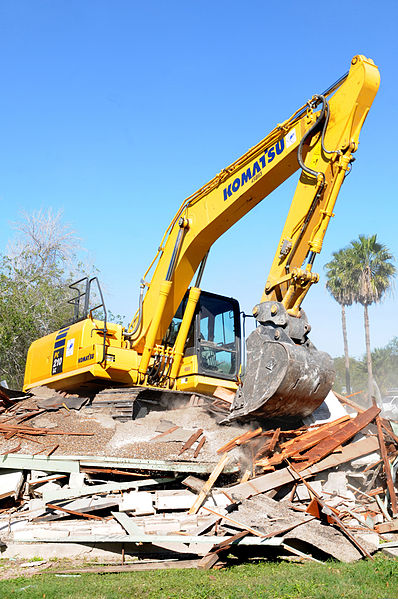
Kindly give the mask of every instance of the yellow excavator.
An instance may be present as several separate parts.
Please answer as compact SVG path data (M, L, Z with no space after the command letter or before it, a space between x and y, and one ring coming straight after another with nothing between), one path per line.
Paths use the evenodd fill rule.
M313 270L314 258L319 254L341 185L350 171L360 132L379 86L379 71L372 60L358 54L352 59L349 71L322 94L316 94L287 120L277 126L259 143L183 202L164 235L157 253L142 281L138 309L129 327L109 323L97 278L82 280L72 287L77 291L72 300L75 310L74 321L60 330L35 341L29 349L25 374L24 391L42 385L64 391L90 395L106 387L133 387L172 392L188 391L211 395L218 385L236 392L228 419L256 417L301 417L309 414L324 400L334 381L333 363L329 355L316 349L307 337L311 328L301 305L309 289L320 278ZM210 247L227 230L300 168L299 179L261 300L252 311L258 325L247 339L247 368L241 373L241 328L239 304L237 300L200 290L201 279ZM101 319L93 317L94 307L103 309ZM100 299L91 306L93 296ZM196 272L196 281L190 288Z

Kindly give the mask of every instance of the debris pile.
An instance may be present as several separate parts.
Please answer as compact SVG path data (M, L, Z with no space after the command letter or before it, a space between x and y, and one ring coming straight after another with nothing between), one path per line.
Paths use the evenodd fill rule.
M0 548L4 557L92 556L107 560L156 560L163 565L170 559L176 565L204 568L220 567L228 560L282 556L293 559L322 560L332 557L346 562L372 556L379 548L394 550L398 545L398 514L395 481L398 464L398 438L376 404L365 410L346 398L329 393L326 404L309 419L293 427L282 423L258 422L221 426L231 402L228 390L218 389L215 399L181 394L179 402L166 411L149 396L142 398L136 390L123 389L101 392L92 400L58 394L42 388L32 395L19 398L0 397Z

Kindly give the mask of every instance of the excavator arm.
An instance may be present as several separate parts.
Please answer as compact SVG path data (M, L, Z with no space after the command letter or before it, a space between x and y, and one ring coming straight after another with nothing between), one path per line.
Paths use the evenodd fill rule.
M281 302L289 315L299 317L301 303L310 286L318 280L318 275L312 272L313 259L321 250L324 236L343 180L350 168L353 153L357 150L359 134L379 85L379 72L373 61L357 55L352 61L350 71L322 95L316 95L285 122L279 125L263 140L184 202L166 232L158 252L159 259L140 311L132 325L131 344L141 355L140 374L145 374L155 345L160 343L199 265L215 241L235 223L301 167L302 171L265 287L261 302L274 301Z

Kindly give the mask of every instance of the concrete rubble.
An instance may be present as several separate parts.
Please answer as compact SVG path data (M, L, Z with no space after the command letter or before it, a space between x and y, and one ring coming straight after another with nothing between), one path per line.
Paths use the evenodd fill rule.
M220 388L213 398L184 394L170 406L151 400L140 400L135 390L122 390L100 392L93 400L60 394L42 387L33 393L22 397L8 396L5 389L0 393L0 549L2 558L89 557L124 564L132 560L143 567L148 559L156 559L159 568L173 566L206 568L221 567L231 559L272 558L279 556L295 559L322 561L330 557L348 562L371 557L378 550L394 552L398 546L398 515L395 478L398 464L398 440L388 420L382 418L376 404L365 410L349 399L330 393L323 405L302 423L254 422L224 426L220 424L229 410L229 391Z

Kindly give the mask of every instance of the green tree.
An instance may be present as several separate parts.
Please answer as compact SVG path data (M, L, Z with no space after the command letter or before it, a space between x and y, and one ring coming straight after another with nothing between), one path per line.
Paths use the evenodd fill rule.
M373 373L382 394L385 395L391 388L398 388L398 337L394 337L386 346L379 348L375 348L371 353ZM367 383L367 357L365 353L361 359L350 358L350 368L352 392L358 392L362 391L366 393ZM336 376L334 388L337 392L342 393L346 392L345 385L345 379L344 356L334 358L334 364L336 372ZM362 395L356 398L355 401L362 398Z
M339 304L341 308L341 317L344 348L345 364L345 390L347 394L351 394L350 369L350 363L348 345L346 318L346 306L352 305L354 298L354 291L352 283L353 282L349 275L350 253L346 249L342 249L332 254L333 259L325 265L327 280L326 287L332 296Z
M357 393L363 391L366 396L367 379L366 359L357 359L350 356L350 371L351 393ZM335 383L334 381L333 389L339 393L345 395L347 394L345 374L345 356L340 356L335 358L334 359L334 365L336 373ZM363 393L362 393L356 397L355 401L360 400L361 404Z
M361 304L364 309L364 321L367 365L369 398L373 397L373 380L372 361L370 345L370 333L368 308L371 304L380 302L389 288L396 273L396 269L393 263L394 257L385 245L378 242L376 234L369 236L360 235L358 240L353 240L347 250L349 259L347 265L348 273L354 287L354 301Z
M386 394L389 389L398 388L398 337L394 337L385 347L379 348L375 348L372 352L372 367L375 378L382 394Z
M0 377L7 380L10 386L18 387L22 385L27 351L32 341L62 327L71 319L72 311L67 301L71 295L68 285L75 279L79 265L74 251L78 246L78 239L68 226L62 223L61 214L49 210L26 215L16 224L17 238L0 261Z

